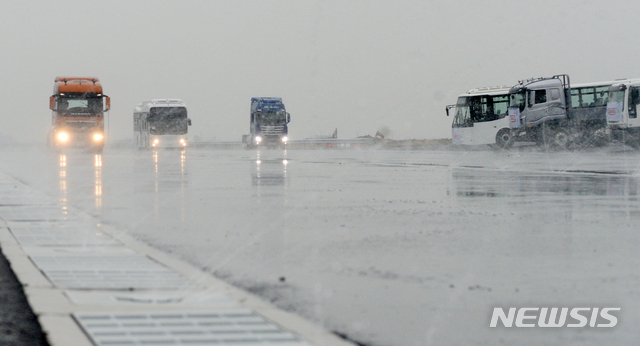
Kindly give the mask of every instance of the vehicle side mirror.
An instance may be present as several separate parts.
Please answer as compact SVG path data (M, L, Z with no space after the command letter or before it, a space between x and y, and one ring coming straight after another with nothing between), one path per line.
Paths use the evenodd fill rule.
M110 97L107 96L105 100L105 110L108 111L110 110Z
M191 126L192 124L192 122L190 118L188 118L187 121L188 126Z
M455 107L455 105L447 105L446 108L446 115L448 116L450 115L449 111L450 109Z
M291 114L287 113L287 117L286 120L287 118L287 123L291 122L290 121L290 115Z
M55 109L55 100L54 96L51 96L50 99L50 109L53 110Z

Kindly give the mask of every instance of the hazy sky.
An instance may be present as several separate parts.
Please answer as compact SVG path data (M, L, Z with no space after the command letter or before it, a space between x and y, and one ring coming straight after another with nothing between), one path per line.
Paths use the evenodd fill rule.
M393 139L450 138L450 120L443 109L465 91L478 86L514 84L520 79L568 73L573 83L640 77L640 20L640 1L470 1L466 0L348 1L344 0L204 1L3 1L0 16L0 65L2 113L0 120L0 134L22 141L43 142L51 126L51 111L47 108L56 75L98 76L113 105L109 114L111 139L122 140L132 138L132 110L141 101L153 98L180 98L186 101L193 124L189 133L204 140L239 140L247 132L251 96L281 96L291 116L290 138L297 139L330 134L338 127L339 138L350 138L388 128Z

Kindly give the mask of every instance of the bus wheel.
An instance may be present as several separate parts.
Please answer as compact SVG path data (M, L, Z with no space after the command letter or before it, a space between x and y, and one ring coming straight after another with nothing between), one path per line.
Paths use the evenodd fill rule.
M497 133L496 138L496 145L501 148L507 148L511 147L514 143L514 137L511 130L509 129L502 129Z

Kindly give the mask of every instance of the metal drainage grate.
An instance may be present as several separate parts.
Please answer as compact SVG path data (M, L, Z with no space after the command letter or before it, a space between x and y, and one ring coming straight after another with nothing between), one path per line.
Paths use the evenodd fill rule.
M198 290L163 291L145 292L108 291L67 290L63 293L69 298L71 302L77 305L110 306L135 306L174 307L179 306L184 309L193 308L222 309L234 309L241 308L239 303L224 295L206 291Z
M111 255L98 253L81 255L66 254L54 255L30 255L31 259L50 280L56 286L61 288L92 289L176 289L194 287L183 275L167 268L145 256L139 255Z
M115 313L93 314L74 314L74 318L91 338L96 345L234 345L309 345L290 332L284 330L249 310L233 310L221 312L161 313Z
M26 246L76 246L99 245L117 245L121 243L94 226L89 225L85 226L62 223L43 222L43 223L8 222L9 228L21 245Z

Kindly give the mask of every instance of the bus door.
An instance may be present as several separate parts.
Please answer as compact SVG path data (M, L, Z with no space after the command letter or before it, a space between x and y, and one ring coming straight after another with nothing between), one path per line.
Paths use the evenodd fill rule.
M473 121L471 118L471 112L470 108L468 104L459 104L454 108L455 112L452 127L452 140L453 144L460 145L471 145L475 144L473 127L474 125Z
M640 128L640 119L638 115L640 112L640 86L632 86L629 88L628 105L628 126L632 128Z
M149 121L148 117L149 115L149 113L142 114L142 125L143 123L141 136L142 138L142 142L144 143L144 147L149 147L150 145L149 132Z
M509 132L509 119L507 116L509 104L509 95L486 95L478 98L480 102L474 122L473 136L474 144L479 145L487 145L496 144L496 137L499 131L504 129Z

